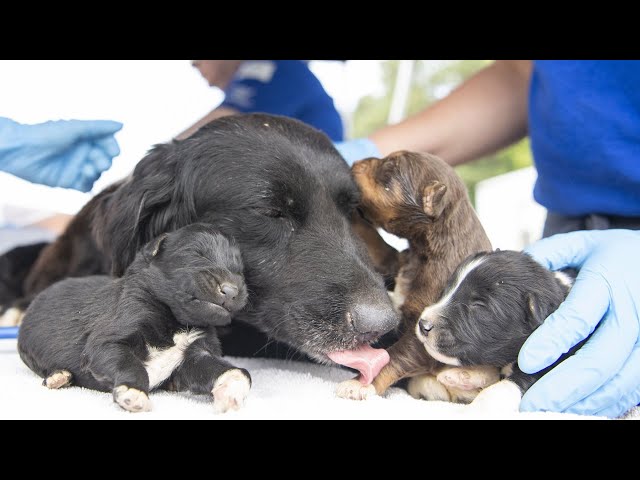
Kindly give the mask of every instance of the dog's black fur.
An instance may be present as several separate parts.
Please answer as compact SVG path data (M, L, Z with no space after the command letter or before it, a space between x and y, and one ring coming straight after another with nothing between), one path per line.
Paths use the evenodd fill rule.
M490 365L502 368L512 366L512 372L507 376L524 392L555 365L579 348L582 342L551 366L535 374L525 374L517 366L518 353L527 338L565 299L576 272L571 269L564 270L565 282L561 281L556 274L546 269L525 253L505 250L472 255L460 264L449 280L442 296L444 299L455 288L448 301L441 301L425 310L421 316L416 331L428 352L444 355L464 366L471 365ZM475 262L480 262L464 278L458 285L460 275Z
M0 314L12 308L17 310L10 320L20 321L21 317L20 312L24 312L34 297L41 291L58 281L68 277L79 277L109 273L110 263L98 248L90 232L94 213L107 205L111 194L121 185L120 181L104 189L82 208L74 217L63 233L53 243L42 243L18 247L0 257Z
M159 234L198 221L213 224L225 235L235 239L243 254L250 306L238 314L237 319L320 361L328 362L327 353L337 350L351 349L372 341L398 324L399 319L392 307L380 275L375 272L364 247L350 226L350 217L360 197L347 165L326 135L296 120L263 114L227 116L213 121L185 140L157 146L138 163L130 179L114 192L106 207L97 212L93 231L99 247L112 261L112 274L121 275L142 245Z
M23 361L36 373L46 379L66 371L71 373L71 382L76 385L102 391L113 391L115 400L125 408L132 410L145 409L145 402L135 405L127 392L130 388L147 395L150 389L168 387L200 394L212 392L215 382L222 374L235 367L220 358L221 351L215 327L229 323L232 315L245 305L247 297L240 251L211 225L193 224L157 238L144 246L122 278L117 279L101 276L67 279L53 285L37 296L27 310L18 338L18 350ZM154 351L174 347L174 335L188 330L191 342L183 343L182 362L172 368L165 367L161 375L151 372Z
M24 296L23 283L31 268L43 249L49 244L45 242L30 245L20 246L13 249L0 256L0 314L2 313L3 307L7 307L17 299Z

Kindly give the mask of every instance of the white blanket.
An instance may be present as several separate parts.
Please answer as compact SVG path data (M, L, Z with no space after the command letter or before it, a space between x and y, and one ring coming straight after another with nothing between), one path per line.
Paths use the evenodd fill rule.
M543 419L592 419L596 418L550 413L500 413L478 415L470 412L468 407L444 402L430 402L413 399L401 389L393 388L383 397L359 402L336 398L334 391L336 383L352 377L352 373L347 370L300 362L260 359L230 358L235 365L246 368L252 373L253 385L244 407L240 411L217 415L213 411L211 398L181 393L163 392L152 392L150 396L154 409L147 413L127 413L114 403L110 394L73 387L52 391L42 385L42 380L28 369L18 357L15 340L0 340L0 419L257 419L455 419L488 418ZM640 408L630 412L630 418L640 418Z
M243 410L219 415L213 413L211 398L180 393L152 392L153 411L146 413L127 413L112 401L110 394L73 387L60 390L49 390L42 385L42 380L27 368L18 357L15 340L0 340L0 419L275 419L456 419L479 418L556 419L595 419L590 417L549 413L526 413L507 412L478 415L465 406L442 402L429 402L413 399L403 390L394 387L384 396L359 402L337 398L334 392L337 382L354 377L349 370L299 362L261 359L233 358L232 363L250 371L254 383ZM0 253L14 246L49 239L49 235L35 229L12 230L0 228ZM628 413L626 418L640 418L640 407Z

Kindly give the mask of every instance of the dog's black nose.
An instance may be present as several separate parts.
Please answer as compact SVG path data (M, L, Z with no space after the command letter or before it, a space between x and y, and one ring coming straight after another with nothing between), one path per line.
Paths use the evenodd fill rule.
M349 312L354 329L359 333L363 340L371 341L393 329L398 325L399 321L398 315L390 305L382 304L358 304Z
M427 337L429 332L433 329L433 325L430 321L426 321L420 320L419 322L420 330L421 334L426 337Z
M230 300L231 300L235 299L238 294L238 287L232 284L226 283L224 283L220 285L220 293L225 296L225 299Z

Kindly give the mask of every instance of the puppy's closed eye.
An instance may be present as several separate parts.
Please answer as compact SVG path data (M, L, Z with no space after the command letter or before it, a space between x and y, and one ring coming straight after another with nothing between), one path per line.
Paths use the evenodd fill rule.
M284 213L280 209L268 207L256 207L254 210L261 215L266 217L273 218L280 218L284 217Z

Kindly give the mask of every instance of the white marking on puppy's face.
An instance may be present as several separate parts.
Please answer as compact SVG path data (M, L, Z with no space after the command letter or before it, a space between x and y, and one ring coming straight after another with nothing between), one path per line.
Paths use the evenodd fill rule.
M197 329L193 329L189 331L182 331L175 334L173 338L174 346L164 349L160 349L147 345L149 355L144 365L149 377L149 389L151 390L159 385L167 379L184 360L184 354L188 346L203 335L203 331Z
M429 306L424 309L416 326L416 335L423 344L428 354L437 360L443 363L456 366L460 366L460 360L443 354L437 350L438 323L442 321L439 317L441 312L445 311L459 287L468 275L476 268L484 262L485 257L481 257L472 261L463 268L458 274L452 286L445 291L441 299L433 305ZM431 322L434 327L427 336L422 335L420 327L420 321Z

